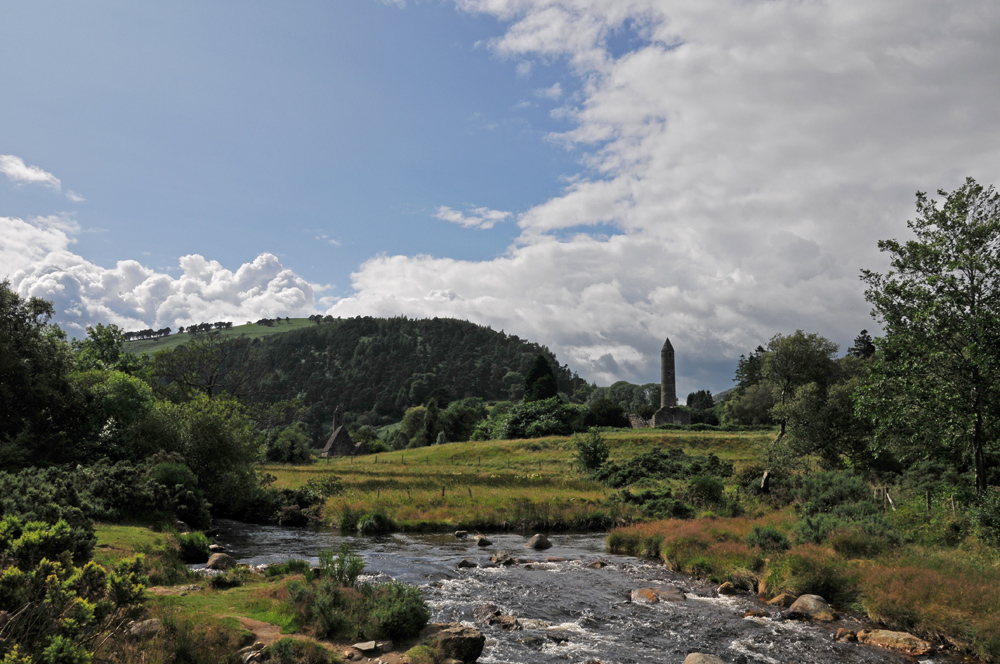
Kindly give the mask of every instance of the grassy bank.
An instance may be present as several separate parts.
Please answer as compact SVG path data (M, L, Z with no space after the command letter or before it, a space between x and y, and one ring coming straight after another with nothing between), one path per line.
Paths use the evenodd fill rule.
M796 516L790 508L751 517L656 521L617 529L608 534L608 546L611 551L660 559L672 569L718 582L729 581L766 599L786 592L796 595L810 593L821 595L842 611L861 614L886 627L908 631L976 655L988 661L1000 661L1000 564L996 553L970 541L957 548L909 543L872 557L856 557L837 545L797 544L784 551L764 551L748 544L746 539L754 527L770 527L789 535Z
M612 492L579 472L574 463L575 444L570 436L538 439L457 443L368 456L322 460L310 466L265 466L262 470L277 477L275 486L293 488L330 473L343 479L345 492L328 500L325 511L332 526L342 519L381 510L405 530L477 529L481 530L542 529L603 530L635 520L640 515L634 506L614 504L607 499ZM752 457L754 446L771 434L638 430L606 434L612 460L628 459L641 452L668 446L681 448L693 454L713 454L739 465Z

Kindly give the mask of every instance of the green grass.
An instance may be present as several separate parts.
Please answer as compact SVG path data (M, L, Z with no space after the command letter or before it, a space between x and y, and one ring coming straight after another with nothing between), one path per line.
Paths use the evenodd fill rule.
M276 487L298 487L310 479L333 473L344 481L345 492L328 500L325 513L333 524L345 513L357 515L381 510L406 530L551 528L556 529L603 529L638 518L638 511L632 506L610 504L607 498L613 492L579 472L574 463L575 446L572 437L551 437L539 439L456 443L359 457L322 460L310 466L269 465L261 469L277 477ZM711 452L738 466L752 460L754 447L771 433L736 433L635 430L606 434L612 460L625 459L659 446L681 446L686 452L703 455Z
M239 321L233 321L234 327L228 330L221 330L217 333L224 338L242 338L255 339L305 328L317 325L306 318L293 318L288 322L283 321L271 327L253 324L237 324ZM175 333L158 339L134 341L125 343L125 350L135 354L147 353L151 355L161 350L171 350L189 341L192 337L186 333L180 334ZM323 323L323 325L330 325L336 323Z
M225 590L211 590L205 582L198 584L205 588L200 591L190 592L182 596L176 595L150 596L149 604L154 613L169 612L187 619L197 620L214 618L240 616L280 626L282 633L294 633L300 629L293 611L286 602L287 594L285 587L289 578L272 580L255 580L239 587Z

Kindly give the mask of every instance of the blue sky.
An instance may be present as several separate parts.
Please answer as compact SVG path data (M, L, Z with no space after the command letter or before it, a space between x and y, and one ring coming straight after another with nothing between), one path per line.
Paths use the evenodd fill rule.
M987 184L1000 181L1000 135L996 131L1000 14L996 2L731 0L338 0L322 2L68 3L8 0L0 6L0 270L20 293L55 300L61 325L75 335L99 321L131 328L312 314L458 316L546 344L582 375L599 383L656 381L660 345L669 335L678 357L678 392L729 388L736 358L777 333L818 332L846 347L861 328L876 330L857 275L862 268L885 268L876 240L905 236L916 190L954 189L969 175Z

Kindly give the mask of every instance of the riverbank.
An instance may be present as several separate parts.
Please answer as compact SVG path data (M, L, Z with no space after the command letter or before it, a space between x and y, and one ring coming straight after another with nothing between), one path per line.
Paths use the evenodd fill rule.
M841 554L832 546L797 544L784 551L763 551L745 543L755 525L789 533L796 517L790 507L753 518L711 518L658 521L617 529L608 534L608 550L660 560L673 570L718 583L730 582L738 588L768 600L781 594L816 594L828 599L838 611L859 615L890 629L906 631L961 652L968 652L988 662L1000 661L1000 566L996 552L970 542L957 549L908 543L881 554L864 558Z
M342 479L345 492L328 500L325 506L326 524L333 526L365 514L382 511L402 530L412 532L443 532L459 529L475 531L546 530L605 530L635 521L641 516L636 506L608 501L614 491L582 474L575 465L575 449L572 437L551 437L539 439L456 443L352 458L340 457L323 460L307 466L267 465L261 470L276 477L275 487L294 488L330 473ZM702 432L647 430L605 433L612 461L627 459L646 451L676 446L688 453L702 455L711 453L739 467L752 459L755 447L772 436L769 432Z

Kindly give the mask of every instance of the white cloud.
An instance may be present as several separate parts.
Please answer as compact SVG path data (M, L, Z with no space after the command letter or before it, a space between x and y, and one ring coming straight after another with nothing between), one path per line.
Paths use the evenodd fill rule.
M54 175L34 166L28 166L21 158L14 155L0 155L0 172L7 176L9 180L17 184L44 184L57 190L61 189L61 182Z
M177 277L146 267L134 260L120 260L114 268L99 267L68 250L79 227L71 221L55 217L25 221L4 216L0 221L0 234L4 239L0 249L0 257L15 290L23 296L37 296L54 302L57 312L56 320L72 334L82 335L86 327L100 322L117 324L126 329L173 327L207 321L230 320L239 323L264 317L304 316L316 312L315 292L320 289L282 266L273 254L266 253L232 271L197 254L182 257L179 262L181 274Z
M495 210L484 207L470 208L466 214L446 206L440 206L433 215L439 219L460 225L467 228L492 229L496 223L505 221L511 216L510 212Z
M60 180L52 174L38 167L26 165L22 158L12 155L0 155L0 172L7 176L10 181L18 185L29 184L41 184L47 186L56 191L62 191L62 185ZM68 190L64 193L68 199L74 202L84 202L84 198L72 190Z
M566 111L575 128L553 138L586 151L589 176L573 177L563 193L519 215L520 237L504 257L481 262L399 256L378 257L365 263L353 276L354 295L334 304L329 312L467 317L545 343L588 378L655 380L662 338L670 335L678 354L679 391L729 387L734 358L777 333L803 328L847 344L862 327L873 329L858 277L861 267L884 268L877 239L906 236L915 190L953 189L969 174L984 183L1000 181L1000 138L993 126L1000 95L993 63L1000 59L1000 4L979 0L957 5L925 0L748 3L741 0L455 0L461 10L493 15L509 26L490 46L526 76L533 64L564 57L582 84L578 106ZM612 55L606 40L622 28L636 32L639 46L625 55ZM619 233L601 240L579 232L581 228L610 225ZM461 223L468 215L443 207L437 216Z
M563 93L562 87L560 83L556 82L552 86L535 90L535 95L541 98L553 100L556 100L562 97Z

